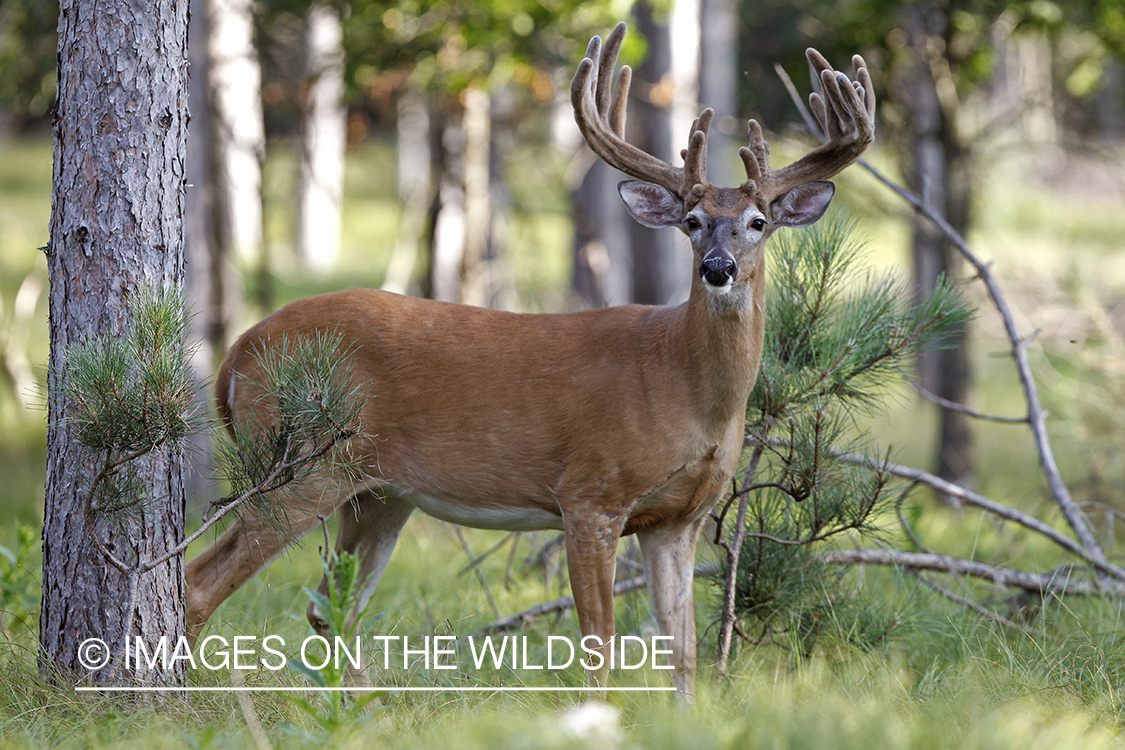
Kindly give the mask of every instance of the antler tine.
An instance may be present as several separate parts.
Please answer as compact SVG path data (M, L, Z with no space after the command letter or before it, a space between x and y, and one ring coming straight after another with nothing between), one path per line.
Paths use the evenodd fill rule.
M627 114L628 95L631 83L632 69L628 66L623 66L618 77L618 85L615 93L613 106L610 112L609 124L612 131L618 138L624 139Z
M600 57L592 58L596 61L597 71L595 92L598 116L604 119L608 113L612 90L612 79L616 62L625 33L623 24L619 23L606 39L605 44L601 51Z
M588 145L603 161L633 177L662 186L683 199L690 195L691 185L684 187L685 171L674 167L634 146L624 140L628 88L631 80L631 71L624 67L618 81L618 91L612 96L612 78L619 50L627 28L626 24L620 22L608 36L603 47L600 38L594 37L589 44L586 57L580 62L572 82L571 97L576 121Z
M684 191L691 191L695 185L706 185L707 156L706 151L707 134L714 112L712 108L705 108L693 122L689 139L689 147L681 153L684 163Z
M748 122L749 146L740 148L739 153L745 167L748 181L757 185L767 178L770 172L769 161L769 147L763 136L760 124L751 118Z
M856 71L854 82L845 75L833 70L825 58L810 47L806 53L823 93L812 93L809 98L810 107L828 141L783 169L775 171L768 169L768 149L765 164L760 158L756 160L763 169L761 182L768 182L767 194L771 200L782 195L795 186L811 181L827 179L857 160L874 137L875 96L870 76L863 58L857 55L852 58ZM748 178L751 166L747 161Z

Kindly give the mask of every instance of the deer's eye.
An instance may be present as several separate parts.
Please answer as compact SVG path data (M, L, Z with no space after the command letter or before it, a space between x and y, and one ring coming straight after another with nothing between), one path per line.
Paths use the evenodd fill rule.
M750 222L749 227L756 231L760 231L764 229L766 225L764 219L758 218Z
M683 223L685 228L689 231L693 231L697 230L701 228L701 224L699 220L693 216L690 216L685 219Z

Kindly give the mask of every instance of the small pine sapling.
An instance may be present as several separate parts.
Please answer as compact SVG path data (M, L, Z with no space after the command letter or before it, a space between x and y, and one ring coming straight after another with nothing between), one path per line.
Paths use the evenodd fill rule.
M766 339L759 376L748 405L745 462L728 499L719 507L716 541L726 551L719 649L719 671L725 670L733 629L755 622L759 641L781 630L796 630L803 649L809 646L833 601L840 573L823 563L809 547L845 532L873 533L877 515L891 504L895 494L884 461L862 466L838 461L839 454L868 447L855 418L878 411L885 397L920 351L940 346L949 332L972 318L972 311L946 280L917 305L903 285L888 277L879 278L861 269L862 245L854 239L854 223L834 215L809 228L777 237L771 249L770 287L766 303ZM862 643L881 637L847 626L848 637ZM877 629L895 627L895 618L871 616L868 624Z

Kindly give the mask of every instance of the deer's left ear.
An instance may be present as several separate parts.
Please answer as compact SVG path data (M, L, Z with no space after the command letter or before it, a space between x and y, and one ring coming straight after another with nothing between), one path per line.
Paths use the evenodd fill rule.
M618 191L630 215L642 225L653 228L660 228L680 225L683 220L683 201L664 187L640 180L631 180L619 183Z
M835 186L831 181L814 181L794 187L772 204L773 222L775 226L798 227L808 226L821 218L827 209L834 194Z

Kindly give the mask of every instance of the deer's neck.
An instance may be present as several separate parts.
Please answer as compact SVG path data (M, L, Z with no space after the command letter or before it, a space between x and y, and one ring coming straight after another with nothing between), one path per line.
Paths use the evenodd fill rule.
M681 336L682 368L699 392L700 403L714 420L724 422L734 418L742 419L758 371L764 336L765 287L763 268L756 267L749 270L747 283L720 297L711 293L697 276L694 280L689 300L681 309Z

